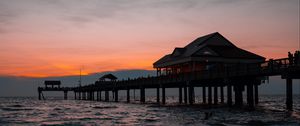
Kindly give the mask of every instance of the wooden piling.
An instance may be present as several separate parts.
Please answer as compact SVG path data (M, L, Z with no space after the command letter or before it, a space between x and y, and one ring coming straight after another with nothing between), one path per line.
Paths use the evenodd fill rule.
M67 96L68 91L64 91L64 100L67 100L68 94Z
M114 91L115 95L115 102L118 102L118 90L116 90Z
M202 96L203 98L202 97L203 101L204 105L206 102L206 87L202 87Z
M145 89L146 88L142 87L140 89L140 101L141 103L145 103Z
M255 104L257 105L259 103L258 90L258 85L256 84L255 83L254 88L255 92L254 90L255 96Z
M158 86L156 89L156 95L157 99L156 97L156 101L159 105L160 101L160 88Z
M179 87L179 104L182 104L182 87Z
M127 100L126 100L128 104L130 101L130 89L128 87L127 92Z
M43 92L39 91L38 92L38 99L41 100L41 93Z
M292 79L288 79L290 78L286 79L286 104L287 110L293 110L293 97L292 94L293 96L292 87Z
M102 91L100 89L99 94L99 101L102 101Z
M99 91L96 91L96 101L99 101Z
M216 85L214 88L214 104L217 105L218 103L218 87Z
M188 101L187 100L187 86L185 84L184 89L184 102L186 105Z
M232 87L229 83L227 86L227 102L228 106L232 106Z
M222 85L220 88L221 103L223 104L224 102L224 89Z
M194 87L190 85L189 88L189 92L188 90L189 94L189 104L191 104L191 106L194 102Z
M252 109L254 108L254 104L253 91L253 84L247 84L247 103L249 108Z
M108 102L109 100L109 91L107 89L105 92L105 101Z
M86 99L84 100L90 100L90 92L88 92L90 91L86 92Z
M162 104L165 104L166 102L165 89L165 87L162 87Z
M210 86L208 86L208 105L211 106L212 104L212 87Z
M243 94L242 93L244 89L244 85L236 85L234 86L235 96L235 105L238 107L242 107L243 105Z
M78 95L78 99L81 100L82 100L81 97L81 92L79 90Z
M94 95L94 91L91 92L92 96L91 100L94 101L95 100Z

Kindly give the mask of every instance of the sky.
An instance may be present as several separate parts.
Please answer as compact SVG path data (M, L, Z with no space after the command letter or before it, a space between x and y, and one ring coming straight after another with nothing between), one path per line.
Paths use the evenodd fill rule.
M219 32L239 47L258 54L268 58L280 58L287 57L287 52L299 49L299 0L179 0L69 0L0 0L0 76L6 76L45 77L78 75L81 67L83 75L106 71L110 71L134 69L153 70L152 63L166 54L171 53L175 47L183 47L198 37L215 32Z

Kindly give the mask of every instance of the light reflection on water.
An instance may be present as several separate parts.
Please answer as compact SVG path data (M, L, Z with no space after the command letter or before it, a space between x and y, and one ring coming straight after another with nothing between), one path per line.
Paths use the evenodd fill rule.
M299 96L295 96L294 103L295 112L292 113L286 112L284 103L285 97L281 96L261 96L259 107L254 111L249 111L242 109L231 109L224 107L220 107L212 109L204 109L203 106L194 106L190 107L182 106L176 106L177 98L175 97L168 97L168 106L163 107L153 104L129 104L121 102L117 103L113 102L79 101L71 100L53 100L39 101L34 98L0 98L0 124L3 125L79 125L173 125L251 125L300 125L300 105ZM209 113L212 115L207 119L205 117L205 113ZM147 98L148 101L155 101L155 98ZM199 100L201 97L197 97Z

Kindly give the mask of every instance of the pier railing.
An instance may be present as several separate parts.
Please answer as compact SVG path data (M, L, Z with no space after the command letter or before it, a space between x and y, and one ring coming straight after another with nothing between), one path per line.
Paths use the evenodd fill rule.
M38 90L41 91L71 91L74 89L71 87L38 87Z

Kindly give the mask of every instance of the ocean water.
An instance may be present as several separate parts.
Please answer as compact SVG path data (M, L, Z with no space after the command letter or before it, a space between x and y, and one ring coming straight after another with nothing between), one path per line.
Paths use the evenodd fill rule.
M260 102L255 111L250 111L244 108L229 108L221 105L215 108L209 109L202 105L187 106L177 105L177 97L167 97L167 106L159 106L151 103L143 104L134 103L114 102L81 101L75 100L63 100L52 98L44 101L40 101L35 98L20 98L16 97L10 98L0 98L0 125L6 126L31 125L60 125L81 126L85 125L89 126L98 125L166 125L170 126L183 125L214 125L218 126L229 125L235 126L240 125L251 125L255 126L260 125L270 125L279 126L283 125L300 126L300 97L295 95L294 98L294 112L289 112L285 110L285 96L276 95L272 96L260 96ZM147 97L148 102L155 101L155 97ZM124 97L119 99L125 101ZM201 99L197 96L197 100Z

